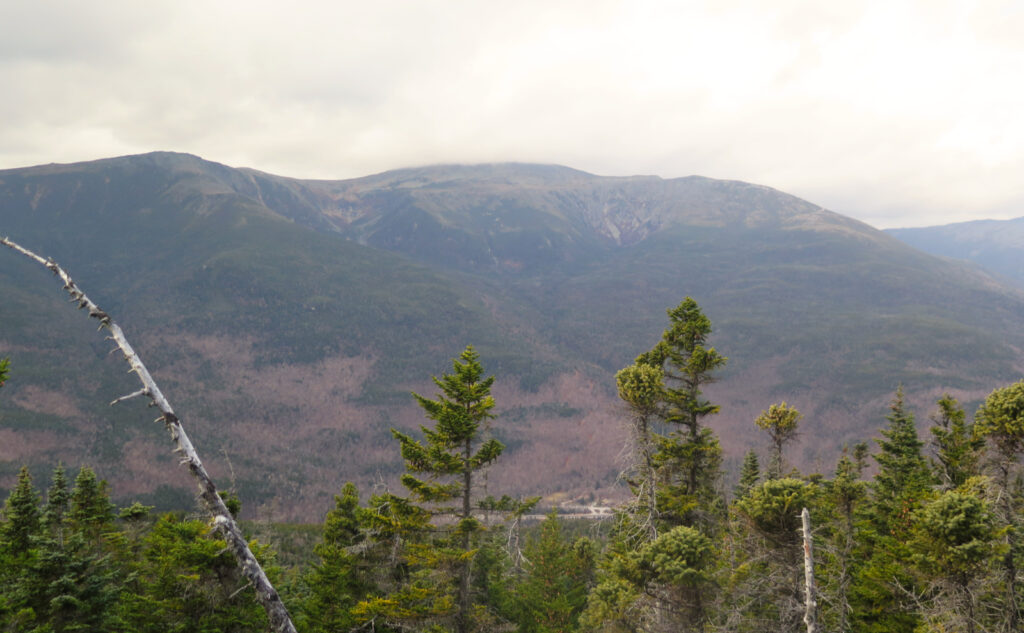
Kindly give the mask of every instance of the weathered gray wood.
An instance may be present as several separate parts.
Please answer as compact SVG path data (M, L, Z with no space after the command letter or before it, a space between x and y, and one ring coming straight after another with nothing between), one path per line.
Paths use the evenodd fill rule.
M255 590L257 599L266 610L272 630L278 633L295 633L295 629L285 606L250 549L238 526L225 505L174 411L135 351L128 342L119 326L81 291L66 272L51 259L42 257L4 237L0 239L0 243L46 267L64 282L64 288L81 309L87 309L89 316L100 321L100 329L107 329L126 360L143 385L140 390L114 400L111 405L136 397L146 396L162 415L156 420L164 423L176 445L174 452L181 455L180 463L187 466L198 485L201 498L212 518L213 528L221 534L237 561L241 571Z
M803 547L804 552L805 598L805 608L804 621L808 633L817 633L817 627L817 598L814 576L813 547L809 512L807 508L803 508L801 515L802 521Z

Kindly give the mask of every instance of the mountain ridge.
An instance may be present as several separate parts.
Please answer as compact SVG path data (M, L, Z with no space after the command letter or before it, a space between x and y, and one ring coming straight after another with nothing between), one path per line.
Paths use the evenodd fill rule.
M902 382L911 401L925 407L947 389L970 403L1019 376L1024 366L1024 294L971 267L925 255L866 225L768 187L702 178L604 177L557 166L506 165L414 168L341 181L301 180L228 166L181 153L158 153L77 164L0 170L0 232L60 262L128 331L158 380L169 382L202 450L227 450L254 512L282 518L311 517L348 478L367 484L394 476L401 464L387 428L415 429L422 418L408 392L430 393L429 375L439 375L468 342L476 346L488 371L497 375L496 392L505 422L493 428L509 448L491 481L516 493L603 494L613 488L623 433L611 374L655 343L666 323L664 311L687 295L696 297L716 328L711 342L732 360L708 395L723 408L714 424L731 456L758 442L750 432L753 417L774 400L786 399L806 413L804 441L794 461L826 468L845 442L867 439L880 424L893 390ZM21 462L95 459L108 466L129 464L125 480L129 494L154 490L163 443L127 409L111 412L99 405L121 395L102 357L107 351L45 287L46 280L6 257L0 263L0 355L15 355L15 372L0 398L0 436L22 438L0 449L0 481L10 480ZM44 315L75 336L66 341L30 315ZM281 455L263 446L282 432L288 440ZM67 360L66 349L89 350L82 359ZM26 448L27 437L45 448Z
M980 220L927 227L895 229L888 229L887 233L916 248L934 255L970 261L1013 282L1019 287L1024 288L1024 217L1005 220Z

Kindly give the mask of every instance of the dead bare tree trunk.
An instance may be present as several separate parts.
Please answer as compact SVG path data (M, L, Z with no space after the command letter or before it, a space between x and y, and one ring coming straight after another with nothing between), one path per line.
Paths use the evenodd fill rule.
M65 289L80 309L88 309L89 316L100 321L100 329L106 328L110 333L109 339L114 341L142 385L142 389L111 401L111 405L139 396L147 397L162 415L156 420L164 423L176 445L174 452L182 456L180 463L186 465L198 485L201 498L212 518L213 526L223 537L237 561L243 575L255 590L257 599L266 611L272 630L278 633L296 633L295 628L284 604L251 551L238 525L225 505L176 415L138 355L129 344L120 327L79 289L66 272L51 259L46 259L4 237L0 239L0 243L41 264L63 280Z
M801 513L804 557L804 572L805 606L804 622L808 633L817 633L817 607L816 592L814 576L813 549L809 511L804 507Z

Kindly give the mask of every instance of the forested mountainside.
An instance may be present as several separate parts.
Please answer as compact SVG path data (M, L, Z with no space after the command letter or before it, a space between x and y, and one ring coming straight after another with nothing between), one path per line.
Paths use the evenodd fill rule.
M220 165L189 155L158 153L83 163L0 171L0 233L62 263L94 300L121 322L202 448L227 459L210 460L215 477L231 478L252 513L271 518L313 518L344 482L394 481L402 466L389 429L415 429L424 420L409 392L432 393L431 375L440 375L467 344L473 344L496 379L494 434L508 449L488 481L509 493L605 494L615 483L625 429L613 375L658 340L668 308L693 295L716 325L711 343L730 360L707 392L722 409L714 422L731 465L757 440L749 431L751 422L769 403L786 399L806 415L794 464L831 464L843 445L870 436L883 424L886 406L901 383L909 403L925 408L947 390L972 408L992 389L1020 377L1024 294L969 266L923 254L868 226L764 186L702 178L606 178L552 165L443 166L402 170L348 181L303 181ZM163 432L137 407L105 404L133 388L88 321L69 309L53 279L7 252L0 263L0 356L11 357L19 379L7 385L0 407L0 475L9 486L23 462L42 472L56 462L94 465L124 495L159 504L189 503L188 483L167 480Z
M913 247L934 255L971 261L1024 287L1024 217L1007 220L983 220L928 227L895 229L890 229L886 232Z

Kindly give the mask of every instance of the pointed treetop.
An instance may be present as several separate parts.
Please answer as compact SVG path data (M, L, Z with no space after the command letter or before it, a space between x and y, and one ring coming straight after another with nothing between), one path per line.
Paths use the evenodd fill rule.
M28 552L31 544L31 537L37 533L40 526L39 494L32 485L31 476L27 467L22 467L19 473L17 483L7 499L3 511L4 522L0 522L0 546L15 555Z

